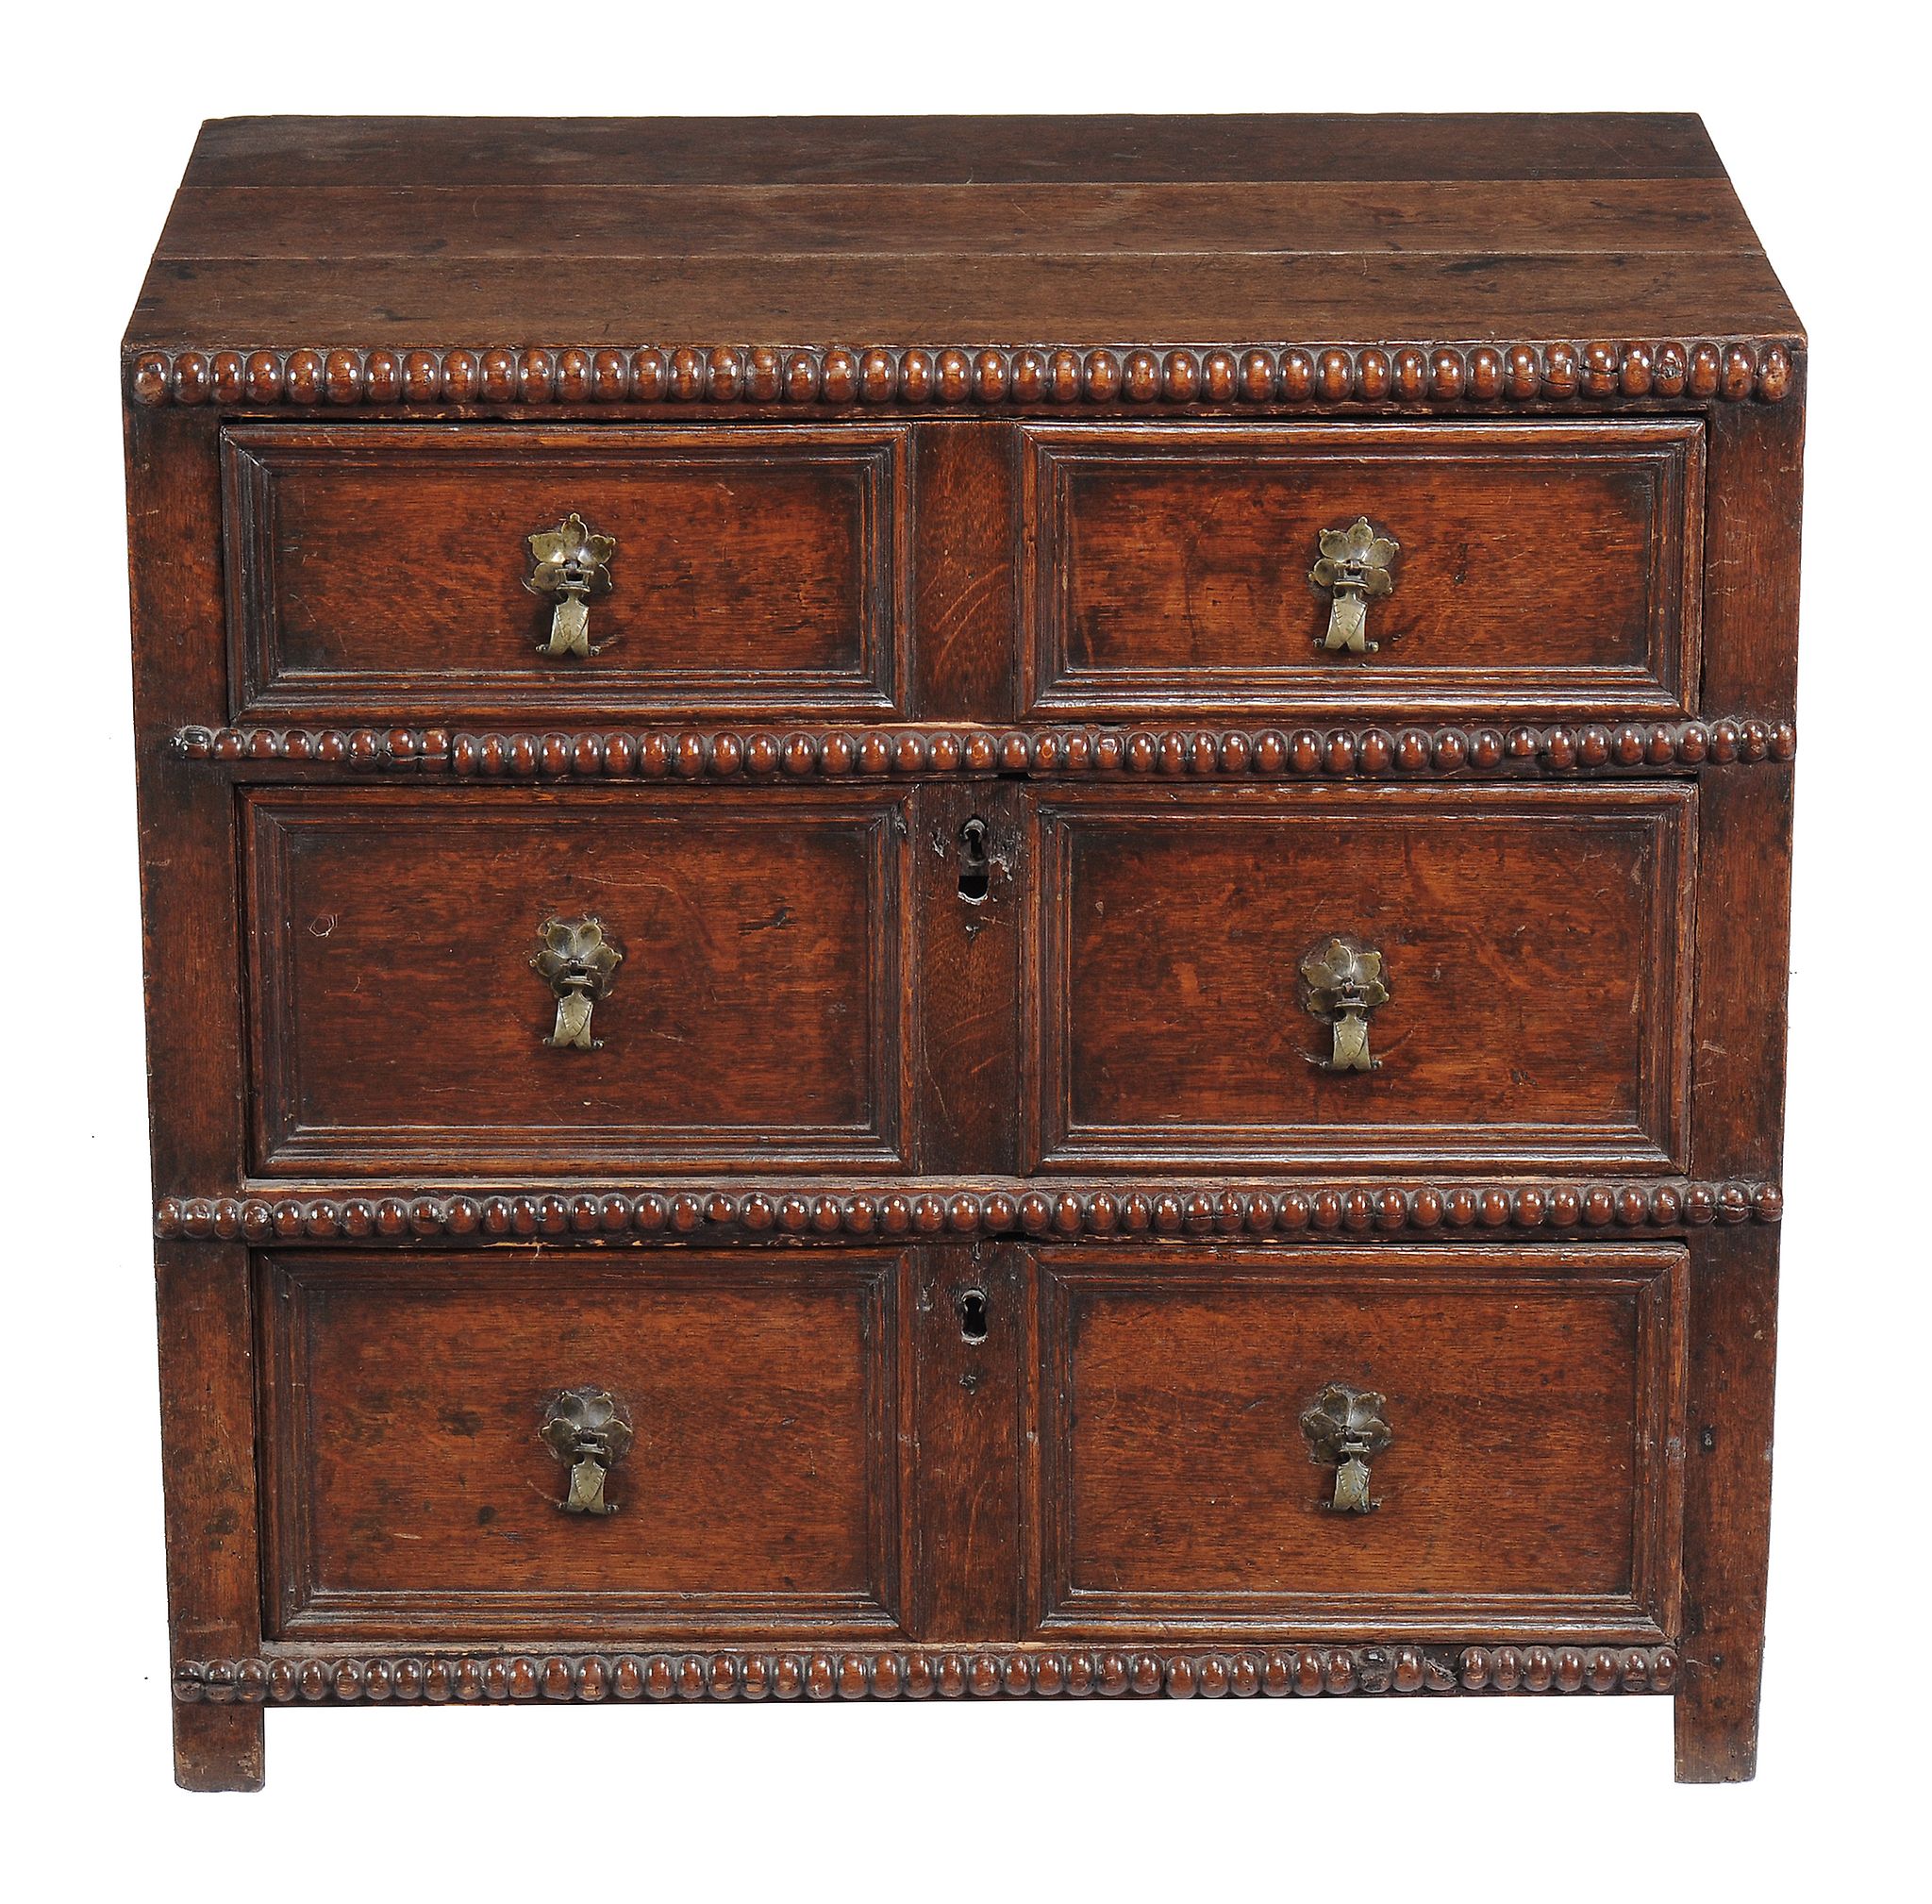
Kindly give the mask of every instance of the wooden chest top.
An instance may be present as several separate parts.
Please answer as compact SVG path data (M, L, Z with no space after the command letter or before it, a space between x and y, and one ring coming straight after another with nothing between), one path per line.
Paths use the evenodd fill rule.
M1529 341L1734 340L1793 346L1801 327L1695 115L1591 114L717 120L238 118L204 126L126 335L129 350L664 345L987 348Z

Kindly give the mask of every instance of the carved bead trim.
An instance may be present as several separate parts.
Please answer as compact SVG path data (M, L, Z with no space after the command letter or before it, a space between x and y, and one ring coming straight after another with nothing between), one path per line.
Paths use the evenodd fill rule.
M776 347L741 344L643 348L259 349L143 350L129 361L130 394L137 404L341 406L656 403L1056 407L1084 404L1428 406L1652 398L1782 402L1794 385L1794 347L1775 339L1688 340L1193 347Z
M194 761L343 765L358 771L447 774L460 779L881 777L920 774L1044 773L1259 777L1405 777L1516 769L1581 774L1790 760L1796 752L1792 722L1728 716L1674 723L1589 722L1537 727L1495 724L1244 729L1032 727L872 728L772 731L701 730L480 733L442 728L359 728L184 727L172 740L176 754Z
M156 1212L157 1235L283 1244L443 1237L484 1239L633 1236L670 1241L722 1232L800 1237L926 1237L941 1235L1279 1237L1303 1234L1680 1228L1782 1219L1782 1192L1771 1183L1668 1180L1624 1183L1415 1187L1354 1184L1270 1191L1129 1185L1105 1190L1064 1188L1022 1180L974 1185L929 1180L835 1194L805 1188L615 1190L587 1185L521 1192L407 1195L376 1190L313 1194L165 1197Z
M958 1652L908 1651L653 1654L261 1658L179 1662L173 1671L174 1695L182 1703L295 1704L388 1702L762 1700L1087 1695L1203 1698L1397 1693L1671 1693L1680 1671L1676 1650L1567 1642L1462 1646L1399 1644L1346 1647L1310 1646L1178 1654L1121 1650L1037 1651L1008 1647Z

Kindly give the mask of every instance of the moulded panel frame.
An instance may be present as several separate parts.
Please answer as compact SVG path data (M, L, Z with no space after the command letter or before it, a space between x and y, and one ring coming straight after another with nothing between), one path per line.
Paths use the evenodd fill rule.
M1027 787L1022 797L1030 911L1022 947L1021 1161L1025 1172L1258 1171L1316 1168L1347 1174L1511 1169L1663 1173L1683 1170L1689 1152L1692 980L1696 952L1697 788L1685 781L1648 780L1581 785L1461 783L1449 787L1327 783L1269 787L1216 784ZM1582 840L1594 815L1653 821L1657 829L1644 949L1634 975L1642 996L1637 1117L1629 1125L1540 1122L1373 1123L1342 1112L1338 1122L1295 1124L1177 1119L1170 1124L1075 1124L1073 1099L1072 842L1080 825L1147 830L1193 825L1280 827L1352 814L1379 826L1397 821L1427 840L1460 823L1511 821L1574 827ZM1276 1008L1318 1043L1321 1027L1302 1010L1294 963L1306 947L1282 941ZM1335 930L1348 930L1347 906L1337 903ZM1509 902L1532 920L1533 898ZM1491 1061L1507 1064L1507 1049L1497 1049Z
M392 725L396 720L534 722L704 718L772 719L787 714L890 719L910 692L914 590L912 423L552 422L516 420L234 422L220 430L230 717ZM476 656L458 672L420 673L382 669L298 672L284 666L279 653L277 482L308 470L392 472L455 464L488 472L554 470L562 513L574 469L608 474L641 464L689 471L694 483L728 467L822 465L851 470L858 480L860 570L853 578L859 661L852 670L715 669L675 665L681 631L666 630L673 664L647 668L532 662L545 607L533 595L525 626L475 628ZM626 538L611 566L614 589L650 558ZM506 546L503 560L520 579L528 562L520 540ZM437 576L415 578L425 597L436 591ZM389 613L407 616L408 598L390 603Z
M733 1168L791 1173L850 1167L898 1173L918 1167L911 1068L919 997L913 961L910 788L697 789L656 786L556 790L417 785L238 788L242 837L248 1008L249 1181L274 1187L292 1177L394 1176L398 1171L449 1178L494 1177ZM537 1115L519 1125L306 1125L300 1113L300 1043L294 1020L293 933L286 857L291 827L375 826L391 815L425 828L425 843L463 825L523 824L548 814L558 825L582 824L597 813L698 824L724 816L777 828L793 817L860 830L865 843L866 969L859 987L866 1011L868 1115L849 1126L786 1125L764 1119L741 1124L599 1124ZM506 951L520 960L536 946L541 910L531 911L529 944ZM619 984L646 985L648 974L620 969Z
M1027 1250L1027 1461L1023 1478L1022 1534L1028 1638L1236 1645L1264 1634L1333 1641L1543 1639L1577 1634L1610 1644L1674 1645L1682 1621L1679 1538L1684 1510L1690 1252L1680 1244L1391 1245L1365 1243L1235 1247L1176 1242L1149 1247L1051 1246ZM1626 1593L1583 1594L1539 1590L1530 1578L1517 1592L1398 1595L1342 1590L1125 1591L1074 1578L1079 1491L1070 1441L1083 1403L1075 1339L1080 1303L1118 1296L1147 1303L1261 1289L1282 1293L1284 1328L1292 1332L1295 1293L1357 1298L1368 1341L1378 1293L1440 1294L1453 1302L1482 1294L1516 1299L1529 1311L1540 1294L1592 1294L1635 1305L1635 1348L1631 1372L1630 1577ZM1295 1467L1305 1461L1311 1502L1329 1478L1296 1439ZM1358 1517L1335 1515L1332 1528L1342 1553ZM1387 1405L1399 1436L1402 1397L1391 1394ZM1401 1477L1392 1460L1382 1468L1391 1490ZM1316 1398L1295 1392L1291 1414ZM1466 1512L1479 1518L1485 1504L1474 1497Z
M761 1249L704 1255L639 1250L576 1260L526 1246L405 1258L352 1251L255 1253L264 1633L270 1643L423 1644L470 1645L494 1639L541 1645L797 1639L846 1635L869 1641L905 1637L902 1602L916 1553L910 1463L914 1368L910 1254L850 1249L798 1255ZM344 1285L396 1303L446 1289L500 1292L506 1306L634 1286L642 1298L790 1290L828 1292L842 1285L856 1296L864 1414L866 1584L851 1591L574 1591L567 1589L343 1590L328 1584L318 1553L312 1439L306 1415L317 1397L308 1374L316 1299ZM612 1468L608 1493L630 1517L649 1516L651 1475L637 1445ZM536 1448L546 1394L508 1365L504 1379L529 1387L531 1445ZM574 1529L593 1542L601 1530L595 1516L568 1517ZM620 1397L635 1419L649 1409L649 1393ZM459 1412L486 1397L452 1395L443 1406ZM555 1467L557 1495L563 1494L563 1468Z
M1300 422L1103 420L1017 424L1019 576L1016 586L1022 715L1066 719L1169 719L1195 714L1268 720L1357 712L1373 717L1685 715L1697 712L1700 674L1706 426L1698 416L1590 420L1493 418ZM1648 658L1644 666L1537 667L1491 649L1456 667L1407 665L1398 641L1365 658L1318 651L1323 602L1306 581L1317 550L1292 551L1293 598L1282 607L1282 660L1274 667L1078 668L1066 652L1074 575L1067 560L1070 474L1090 467L1220 470L1232 481L1243 470L1301 462L1407 465L1448 460L1546 468L1551 481L1590 463L1626 463L1655 471L1645 577ZM1416 540L1445 525L1378 525ZM1525 545L1521 561L1533 568L1539 551Z

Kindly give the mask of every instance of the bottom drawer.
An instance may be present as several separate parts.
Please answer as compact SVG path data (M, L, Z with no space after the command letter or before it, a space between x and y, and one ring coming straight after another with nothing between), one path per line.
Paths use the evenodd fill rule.
M268 1622L280 1636L306 1638L571 1636L896 1633L904 1541L898 1466L903 1258L871 1253L802 1260L760 1254L605 1257L496 1251L416 1257L292 1254L258 1260Z
M1283 1630L1312 1637L1553 1635L1572 1627L1642 1643L1675 1634L1682 1458L1681 1383L1687 1253L1678 1246L1524 1247L1043 1251L1037 1262L1038 1463L1027 1492L1028 1603L1036 1634L1216 1636Z

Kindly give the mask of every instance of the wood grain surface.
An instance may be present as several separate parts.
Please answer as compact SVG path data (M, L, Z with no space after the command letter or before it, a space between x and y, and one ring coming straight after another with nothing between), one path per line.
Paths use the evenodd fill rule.
M1471 1168L1486 1158L1542 1168L1583 1158L1599 1167L1661 1168L1685 1144L1694 797L1683 789L1274 789L1188 787L1145 793L1067 788L1028 798L1037 919L1025 948L1026 1157L1054 1169L1198 1166L1264 1169L1294 1161L1326 1167ZM1374 1072L1327 1072L1333 1037L1301 997L1300 961L1340 934L1381 952L1390 999L1369 1014Z
M543 710L633 712L697 706L740 710L891 708L902 670L908 429L516 429L389 426L372 429L259 426L232 430L223 443L238 697L242 707L353 716L361 711L521 715ZM557 527L571 511L616 543L608 592L591 600L589 658L543 656L552 605L527 589L529 534Z
M691 342L958 344L1291 341L1755 333L1795 337L1798 325L1696 118L1602 114L728 120L225 120L206 126L130 325L127 347L305 344L350 337L367 344Z
M1806 343L1698 120L1603 114L922 120L224 120L205 128L127 332L125 395L176 1779L195 1790L258 1786L265 1704L1651 1689L1674 1695L1681 1779L1750 1777L1765 1639ZM619 543L587 661L543 660L524 539L575 509ZM1364 658L1316 653L1315 536L1363 513L1403 548ZM537 1434L552 1395L602 1385L637 1426L603 1518L559 1513L566 1475ZM1380 1391L1396 1439L1374 1462L1374 1514L1336 1515L1298 1417L1331 1380ZM1336 933L1385 955L1369 1073L1327 1074L1298 964ZM556 1001L527 961L548 917L598 916L624 955L586 1051L546 1049Z
M414 1166L466 1171L599 1161L612 1168L645 1152L703 1163L903 1161L909 990L906 970L906 817L892 790L799 793L780 806L756 793L497 796L388 789L255 794L246 807L256 938L257 1166L272 1174ZM529 962L550 918L597 917L623 958L591 1024L600 1049L551 1048L557 998Z
M1701 425L1615 421L1594 426L1484 424L1180 427L1124 424L1023 426L1028 528L1021 665L1031 687L1029 710L1100 716L1177 707L1236 710L1346 705L1414 711L1459 706L1672 710L1695 706L1703 471ZM1368 605L1369 654L1322 650L1332 594L1310 583L1321 535L1362 518L1400 544L1391 593Z
M306 1637L618 1630L690 1634L776 1629L894 1631L905 1524L899 1509L900 1344L905 1264L896 1257L852 1253L808 1265L750 1255L585 1264L517 1257L444 1257L403 1266L366 1258L265 1260L259 1267L265 1428L273 1452L267 1578L277 1632ZM632 1424L634 1442L608 1472L608 1516L561 1512L569 1474L539 1434L558 1393L589 1386L610 1394Z
M1674 1536L1682 1463L1680 1372L1686 1257L1680 1248L1370 1252L1341 1260L1315 1252L1184 1252L1158 1262L1101 1251L1047 1253L1039 1269L1040 1474L1033 1528L1039 1629L1090 1635L1154 1628L1202 1635L1248 1628L1456 1631L1581 1626L1640 1638L1674 1623ZM1392 1442L1371 1462L1374 1512L1333 1512L1334 1467L1318 1463L1299 1419L1332 1382L1380 1395Z

